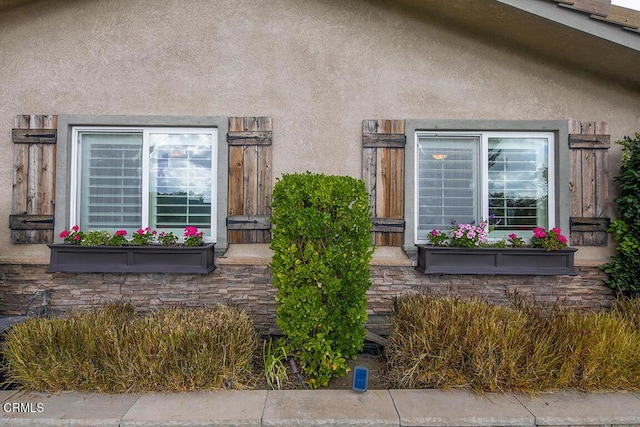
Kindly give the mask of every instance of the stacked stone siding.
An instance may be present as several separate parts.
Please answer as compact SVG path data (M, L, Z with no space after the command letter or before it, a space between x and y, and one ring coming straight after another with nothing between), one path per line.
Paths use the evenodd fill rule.
M45 273L47 265L17 264L0 264L0 315L22 314L31 296L38 290L49 290L48 307L52 314L63 315L75 310L85 310L109 301L120 300L128 301L141 311L172 305L181 305L194 307L210 306L220 303L240 307L252 313L259 328L265 330L275 325L276 305L270 270L267 265L221 265L209 275L185 274L91 274ZM608 306L614 298L613 291L603 284L604 275L597 267L577 267L578 276L515 276L425 275L408 266L372 266L371 271L372 286L367 293L368 299L369 327L372 331L385 334L393 311L394 298L412 292L451 293L465 297L476 296L494 303L507 303L510 294L517 294L545 304L557 303L585 309L597 309Z
M507 304L512 297L521 297L546 305L558 304L582 309L597 310L610 306L614 298L614 292L603 283L607 276L597 267L576 267L577 276L519 276L497 275L425 275L410 267L386 267L378 266L372 268L372 285L368 293L369 328L385 331L392 314L394 297L408 293L423 292L458 295L462 297L477 297L492 303Z

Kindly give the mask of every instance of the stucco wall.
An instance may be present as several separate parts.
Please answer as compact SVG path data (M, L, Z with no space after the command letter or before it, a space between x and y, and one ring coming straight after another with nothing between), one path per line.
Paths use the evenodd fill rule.
M590 120L607 121L613 140L640 130L640 94L543 61L502 43L494 44L465 33L464 28L450 28L417 11L389 1L335 0L275 0L263 1L215 0L161 1L151 0L55 0L34 2L0 13L0 146L6 154L13 152L10 134L16 114L84 114L214 116L272 116L274 125L273 177L289 172L307 170L361 177L361 120L370 118ZM0 236L0 257L47 259L49 250L42 245L10 245L8 230ZM0 220L10 214L12 166L7 155L0 165L0 210ZM577 261L605 260L610 249L580 249ZM619 149L611 149L612 177L617 172Z

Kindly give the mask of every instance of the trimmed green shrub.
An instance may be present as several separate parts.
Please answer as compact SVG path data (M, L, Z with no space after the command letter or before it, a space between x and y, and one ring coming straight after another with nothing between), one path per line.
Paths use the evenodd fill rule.
M11 328L1 349L5 362L3 368L10 383L17 383L22 389L52 392L77 390L82 391L108 392L182 391L203 389L244 388L253 382L252 366L256 352L257 340L252 319L244 312L219 305L215 310L178 308L162 309L143 317L137 317L133 308L129 304L115 303L89 312L75 314L68 318L32 318Z
M630 302L620 303L610 312L583 312L557 306L547 309L523 302L511 307L497 306L475 299L466 300L458 297L416 294L403 297L398 300L387 347L389 375L393 388L438 388L465 387L478 392L515 391L532 392L551 391L560 389L640 391L640 331L637 324L640 313L640 305Z
M277 323L286 336L289 351L299 358L301 372L307 376L309 387L326 386L331 378L344 375L348 371L347 360L356 356L363 346L365 336L366 308L366 292L370 285L369 263L371 258L370 211L367 192L363 182L351 177L307 173L303 174L286 174L274 185L272 207L272 221L275 226L271 246L274 252L271 264L274 285L277 289Z
M613 288L619 290L623 295L634 296L640 294L640 249L640 192L640 133L636 133L635 138L625 136L623 140L615 142L622 145L623 151L620 173L614 179L620 184L620 195L615 200L619 212L620 218L612 222L608 231L613 233L615 239L618 243L617 252L610 262L604 266L604 271L609 274L608 285Z

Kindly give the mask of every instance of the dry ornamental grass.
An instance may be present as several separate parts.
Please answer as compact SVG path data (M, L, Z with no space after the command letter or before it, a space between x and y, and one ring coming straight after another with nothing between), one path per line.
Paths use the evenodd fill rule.
M12 328L7 335L2 351L8 380L25 389L52 392L70 390L105 392L181 391L200 389L239 388L248 387L254 377L252 369L257 341L252 320L246 313L219 305L215 310L174 308L158 310L144 317L137 317L131 305L117 303L86 313L76 314L69 318L33 318Z
M638 327L640 308L638 301L620 303L610 312L583 312L557 307L547 310L525 304L509 307L496 306L477 300L465 300L452 296L412 295L399 299L391 331L388 352L389 374L394 387L407 388L444 388L463 387L479 392L513 391L536 392L572 388L586 391L605 390L640 390L640 331Z
M522 303L507 307L449 296L411 295L399 299L386 350L388 386L394 388L465 388L478 392L537 392L563 389L640 391L640 300L619 300L610 311L584 312L558 307L546 309ZM288 355L276 353L279 347L267 348L258 340L250 315L221 305L214 309L163 309L139 317L130 305L117 303L66 318L34 318L13 327L7 334L2 350L8 380L23 389L50 392L74 390L100 392L178 391L229 388L253 388L267 386L270 381L295 381L286 376ZM284 374L274 371L274 366L283 368Z

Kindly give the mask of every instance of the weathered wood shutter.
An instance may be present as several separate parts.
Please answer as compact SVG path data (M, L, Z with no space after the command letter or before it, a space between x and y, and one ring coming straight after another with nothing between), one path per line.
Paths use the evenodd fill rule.
M610 136L605 122L569 121L569 142L571 161L571 177L570 181L571 203L570 224L571 246L607 246L608 240L607 228L611 220L606 215L606 210L609 203L608 188L609 183L607 155L607 151L610 146Z
M12 243L53 243L53 237L55 202L55 175L56 165L57 115L20 115L16 117L15 127L12 131L12 138L14 145L14 166L12 212L9 219Z
M372 239L375 245L394 246L402 246L404 237L403 235L405 227L404 214L404 160L406 140L404 124L404 120L364 120L363 125L363 158L362 177L369 193L373 225L372 229L373 233Z
M272 163L272 119L268 117L230 117L227 140L229 147L228 213L227 219L228 243L269 243L271 239L270 209L272 185L271 167Z

